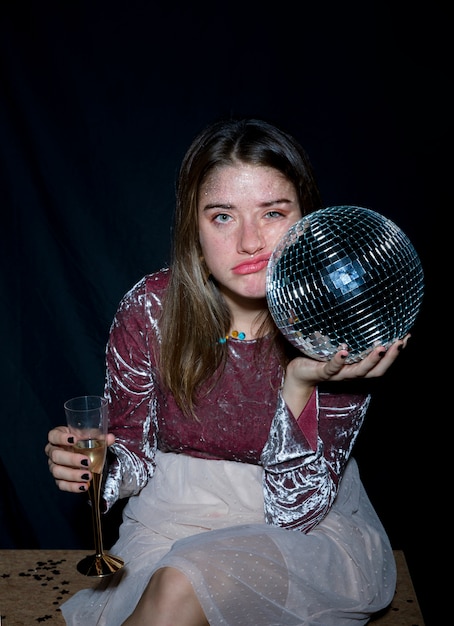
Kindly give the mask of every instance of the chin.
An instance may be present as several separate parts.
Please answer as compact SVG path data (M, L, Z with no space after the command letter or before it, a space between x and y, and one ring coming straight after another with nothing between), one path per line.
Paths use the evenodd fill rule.
M264 289L252 290L253 289L249 290L245 290L244 292L238 294L245 298L250 299L255 299L259 300L266 299L266 294Z

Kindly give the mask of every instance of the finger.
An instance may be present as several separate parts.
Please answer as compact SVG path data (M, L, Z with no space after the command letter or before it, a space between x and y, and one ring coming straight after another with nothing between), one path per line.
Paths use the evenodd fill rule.
M59 426L49 431L48 436L48 441L52 444L58 446L58 445L62 446L67 445L73 443L67 440L72 437L72 436L68 427L66 426Z
M60 446L51 446L48 452L49 462L57 466L63 466L76 469L83 469L87 470L89 466L89 458L81 454L75 452L71 449Z
M49 465L49 470L54 478L56 483L60 490L65 491L75 492L88 490L89 483L92 478L92 475L87 468L83 468L75 469L67 466L55 464L49 457L48 463Z
M88 491L89 485L89 481L83 481L79 482L75 481L55 480L57 487L62 491L74 493L83 493Z
M346 366L345 360L348 355L348 350L343 348L342 348L328 361L324 364L323 369L323 373L326 377L328 379L333 377L340 373L342 369Z
M406 347L408 342L411 337L411 334L409 333L402 339L403 347L404 348Z
M346 380L360 378L365 378L379 375L377 368L385 357L387 353L386 349L379 345L364 358L357 362L345 364L345 361L348 355L348 351L344 350L340 350L326 365L325 372L330 376L331 380ZM385 371L389 365L385 364L382 371Z
M385 352L384 348L379 348L371 354L368 364L370 366L366 376L370 378L374 377L383 376L400 355L402 350L405 349L409 336L407 336L402 340L395 341ZM377 358L377 353L378 355L378 361Z

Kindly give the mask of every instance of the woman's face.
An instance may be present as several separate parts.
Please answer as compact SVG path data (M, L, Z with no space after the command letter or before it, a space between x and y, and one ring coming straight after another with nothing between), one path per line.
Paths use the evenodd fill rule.
M241 164L216 168L200 188L198 203L199 237L204 258L210 272L218 283L220 289L227 298L264 298L267 263L275 246L288 229L302 216L294 186L279 171L269 167Z

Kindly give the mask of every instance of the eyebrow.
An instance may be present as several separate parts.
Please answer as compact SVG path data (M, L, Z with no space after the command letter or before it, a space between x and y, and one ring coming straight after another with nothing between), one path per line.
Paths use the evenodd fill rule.
M236 208L233 205L220 203L219 204L215 203L211 203L206 205L203 207L204 212L206 210L221 208L222 209L232 209Z
M285 198L279 198L279 199L263 202L259 204L259 206L265 208L283 204L289 204L293 202L292 200ZM236 209L235 205L220 203L209 203L203 207L203 210L220 209L225 209L232 210Z

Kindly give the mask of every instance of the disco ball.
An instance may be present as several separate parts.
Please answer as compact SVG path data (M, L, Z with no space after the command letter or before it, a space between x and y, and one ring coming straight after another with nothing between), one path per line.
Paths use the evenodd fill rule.
M323 361L329 360L345 344L349 351L346 363L359 362L378 345L388 347L397 339L403 338L414 324L421 305L424 289L424 275L418 255L408 238L393 222L376 212L362 207L345 205L324 208L303 217L289 229L274 250L268 264L266 282L266 297L272 317L284 336L305 355Z

